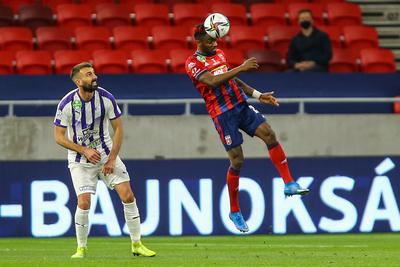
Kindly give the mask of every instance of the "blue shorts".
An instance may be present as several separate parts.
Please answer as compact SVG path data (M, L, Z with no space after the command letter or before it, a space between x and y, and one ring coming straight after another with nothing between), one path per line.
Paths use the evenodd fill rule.
M243 142L243 137L239 129L243 130L245 132L250 136L253 137L257 128L261 124L266 121L265 117L257 110L246 102L244 102L237 105L233 108L217 116L213 120L215 127L219 134L226 151L227 151L235 147L240 146Z

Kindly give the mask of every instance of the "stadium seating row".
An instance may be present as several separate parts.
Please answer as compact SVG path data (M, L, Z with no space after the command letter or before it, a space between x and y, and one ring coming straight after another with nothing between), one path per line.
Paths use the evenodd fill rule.
M190 27L201 22L206 17L208 13L217 12L223 13L229 18L232 25L246 25L250 24L265 27L273 25L284 25L297 24L298 11L302 9L311 9L316 25L358 25L362 24L361 11L359 5L347 3L330 3L325 5L318 3L293 3L289 5L261 3L251 5L249 14L247 12L245 6L237 3L214 3L210 5L191 3L174 4L171 14L166 4L138 4L134 5L124 4L101 3L94 6L87 4L58 4L54 13L50 7L39 5L24 6L19 9L17 24L31 28L33 31L40 26L50 26L55 24L73 29L80 26L98 25L112 28L116 26L135 24L150 27L157 25L174 25ZM16 24L13 12L9 7L0 5L0 26L10 26Z
M98 50L93 52L80 50L76 51L66 50L57 51L53 53L46 51L21 51L17 52L15 58L12 53L8 53L4 51L0 51L0 74L50 74L52 73L65 74L69 73L71 67L80 62L85 61L93 61L95 69L99 73L127 73L131 72L140 73L163 73L167 72L180 73L185 73L185 62L188 56L192 54L193 50L186 49L164 50L158 49L156 50L136 50L129 52L122 50ZM378 49L365 49L360 51L345 49L334 50L334 55L330 65L331 72L354 72L358 71L367 72L395 72L394 56L392 52L388 50ZM256 56L260 65L260 71L273 72L283 71L285 68L284 61L278 51L251 50L247 53L246 57ZM231 66L234 67L242 63L245 57L240 51L236 50L225 50L225 53Z
M279 3L283 4L298 3L303 3L307 2L327 4L327 3L340 2L344 2L347 0L247 0L243 1L237 0L1 0L0 4L6 5L11 7L16 14L22 6L34 4L40 4L48 6L54 10L56 10L57 5L62 4L70 3L87 4L94 6L100 3L108 3L132 5L147 3L156 3L167 4L171 11L174 4L181 3L197 3L209 5L213 3L239 3L243 5L248 9L251 4L258 3Z
M37 49L50 51L72 49L76 48L82 50L111 49L113 48L127 50L156 48L161 49L184 49L194 47L190 30L184 27L156 26L151 30L146 27L130 26L117 26L111 32L105 27L87 26L76 28L73 35L68 29L60 27L41 27L37 29L35 39L29 29L21 27L0 27L0 49L9 51L30 50ZM300 30L295 26L272 26L266 29L262 27L237 26L232 28L228 37L219 42L219 47L239 49L245 52L250 49L260 49L267 48L280 51L284 55L287 51L291 38ZM378 35L374 28L359 26L331 27L322 28L328 33L335 48L349 48L358 49L378 47Z

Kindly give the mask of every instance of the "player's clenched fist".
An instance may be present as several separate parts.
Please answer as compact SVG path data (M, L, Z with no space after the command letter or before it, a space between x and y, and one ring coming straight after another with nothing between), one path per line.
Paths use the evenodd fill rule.
M257 62L256 58L252 57L253 58L250 58L244 61L241 65L241 66L245 72L246 71L253 69L257 69L259 66Z
M91 163L96 164L101 160L101 157L100 152L97 151L97 150L90 148L85 148L84 153L84 155Z

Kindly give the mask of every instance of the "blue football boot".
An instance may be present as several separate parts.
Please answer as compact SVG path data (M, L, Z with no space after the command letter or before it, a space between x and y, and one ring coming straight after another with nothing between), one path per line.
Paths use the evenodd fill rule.
M229 217L232 221L237 229L242 232L248 232L249 230L249 229L240 211L238 212L233 212L229 213Z
M291 181L293 182L290 182L285 185L284 192L285 196L300 195L307 195L310 191L309 189L305 188L301 188L299 184L297 182Z

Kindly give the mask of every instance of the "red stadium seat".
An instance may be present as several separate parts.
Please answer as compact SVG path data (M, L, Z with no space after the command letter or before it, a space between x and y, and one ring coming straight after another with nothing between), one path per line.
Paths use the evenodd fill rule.
M16 53L16 62L17 72L20 74L31 74L35 75L40 74L52 74L52 56L50 52L46 51L20 51Z
M353 25L361 25L362 23L361 9L360 8L357 4L343 3L329 3L327 6L328 18L329 24L332 25L342 26Z
M283 71L285 67L283 63L282 57L279 51L271 50L250 50L246 53L248 58L254 57L256 58L259 65L258 71L269 72L281 72Z
M24 6L35 4L36 0L2 0L1 3L2 4L11 8L15 14L17 14L20 8Z
M272 25L286 25L286 21L285 14L286 13L285 6L281 4L259 3L251 5L250 9L253 25L261 26L266 28Z
M84 4L91 4L89 5L104 3L112 3L116 1L113 0L79 0L79 3Z
M144 26L143 27L139 26L134 27L130 26L118 26L113 29L114 43L116 48L121 50L122 49L128 51L139 49L145 49L149 47L148 38L150 36L150 32L148 28Z
M12 25L14 22L14 14L11 8L7 6L0 5L0 27L3 27L12 26Z
M191 28L198 24L203 22L209 11L209 7L205 5L201 4L189 3L178 3L173 6L174 21L174 25L177 25L182 27Z
M41 0L41 4L46 6L50 8L51 8L54 13L57 13L57 6L63 4L70 4L74 1L68 0Z
M322 4L314 3L293 3L288 5L289 17L292 25L297 25L298 23L298 13L300 10L307 9L311 11L312 15L315 25L323 25L324 23L324 15L323 17L324 11L324 7Z
M299 31L298 27L296 26L272 26L267 29L268 40L268 44L271 49L279 51L282 55L286 55L288 50L289 45L292 39Z
M171 63L171 69L173 73L185 73L185 63L188 57L193 54L195 53L195 51L190 49L173 49L175 50L171 50L169 54L170 55Z
M211 6L211 11L214 13L221 13L228 17L229 21L231 25L247 25L246 9L244 5L235 3L213 3Z
M73 29L84 26L88 26L92 24L92 10L91 6L83 4L62 4L57 6L57 13L58 21L60 26L67 27Z
M61 74L69 74L73 66L82 62L86 62L91 61L92 57L90 52L82 50L59 50L54 53L55 65L55 69L56 73Z
M396 72L395 58L393 52L389 50L385 49L362 49L361 52L361 68L362 72L373 73L392 73Z
M49 7L35 4L35 5L24 6L20 8L19 13L19 23L24 26L29 28L34 32L39 27L45 26L49 26L53 24L53 13L51 9Z
M289 4L296 3L304 3L309 1L306 0L275 0L276 3L279 3L287 5Z
M103 4L98 4L96 7L96 15L97 13L96 20L98 25L103 26L109 27L111 29L117 26L128 25L132 24L131 23L130 13L126 5L109 3L101 3Z
M250 27L244 26L236 26L230 30L230 36L231 44L232 48L237 49L244 51L251 49L261 49L265 48L264 38L266 34L265 28L261 27L254 26Z
M72 35L70 31L64 28L60 27L41 27L36 30L37 42L38 48L41 50L55 51L60 50L65 50L72 49L71 39Z
M333 55L331 60L329 64L329 71L335 73L348 73L355 72L358 70L357 65L357 61L359 58L359 52L358 50L346 49L333 49Z
M152 28L153 42L155 48L160 49L184 49L189 48L189 45L187 37L189 36L189 32L188 28L183 26L181 27L177 26L173 27L167 26L156 26Z
M310 2L317 3L326 4L324 5L331 3L343 3L347 1L345 0L313 0Z
M225 55L226 59L227 62L230 68L233 68L238 66L242 64L244 60L244 55L242 51L241 50L231 49L224 49L223 51Z
M133 71L137 73L164 73L168 72L167 63L166 65L166 60L168 56L168 52L165 50L159 50L136 50L132 51L131 55L133 60Z
M163 4L156 4L150 3L148 4L139 4L135 5L134 10L135 8L135 20L137 25L150 27L151 28L158 25L169 25L169 15L168 6Z
M98 50L93 52L94 69L97 73L116 74L129 73L128 59L127 52L120 50Z
M91 50L112 49L109 41L110 33L108 28L104 27L99 27L86 26L82 27L75 28L76 44L77 48L81 50Z
M348 48L356 49L360 50L366 48L377 48L378 46L378 35L376 29L372 27L356 26L347 26L343 28L345 42L345 46Z
M32 33L30 29L21 27L1 27L0 30L0 38L1 48L4 50L14 51L25 50L33 50L32 36L33 38Z
M330 40L333 48L340 48L343 46L342 41L344 37L343 38L342 28L338 26L318 26L317 28L322 31L328 34Z
M0 74L13 74L14 72L14 53L12 52L4 51L0 51Z

